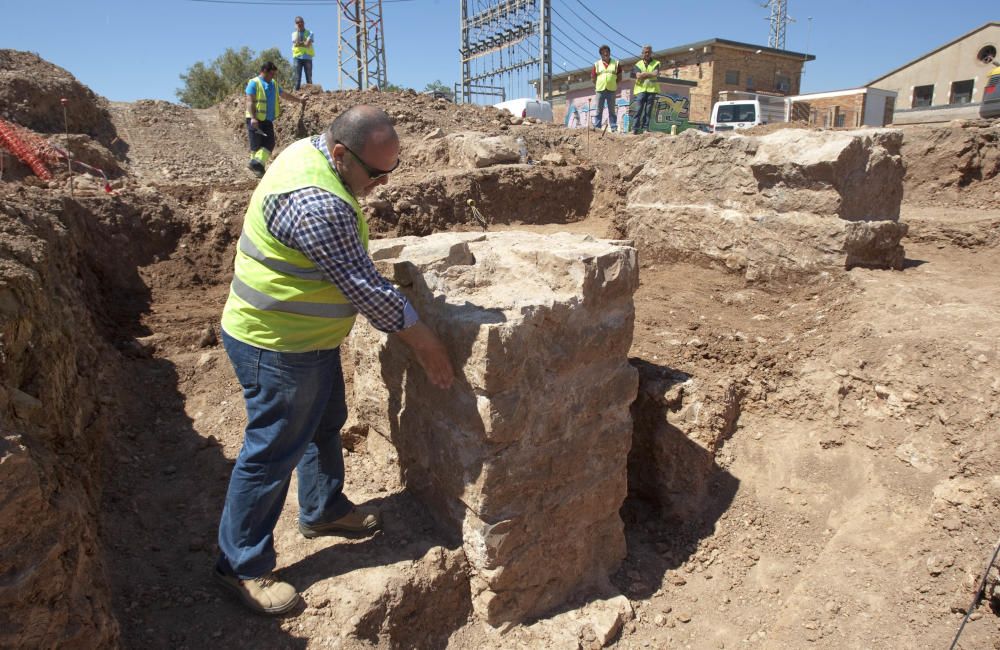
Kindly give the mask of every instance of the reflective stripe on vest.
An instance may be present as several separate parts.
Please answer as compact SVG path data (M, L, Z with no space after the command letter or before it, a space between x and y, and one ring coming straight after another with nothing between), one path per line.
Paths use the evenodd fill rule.
M255 102L255 116L258 121L263 121L267 119L267 98L263 83L258 76L247 82L255 82L256 89ZM280 92L276 81L273 80L275 96L275 110L274 119L276 120L280 114ZM245 117L249 118L253 117L248 110L245 113Z
M325 275L317 268L304 268L279 260L269 258L258 248L244 231L241 234L239 242L239 250L251 258L259 262L270 269L283 274L309 280L325 280Z
M230 336L256 347L283 352L301 352L336 348L351 330L357 311L340 289L303 253L282 243L268 231L263 205L268 198L309 187L328 191L350 205L355 216L359 240L367 251L368 227L359 205L332 168L327 158L307 138L293 143L276 158L254 192L247 209L235 259L233 280L223 313L222 326Z
M315 54L313 43L307 46L303 45L294 45L292 50L293 58L297 58L303 55L314 56ZM309 30L303 30L302 42L309 40L312 36L312 32ZM298 35L298 30L293 34Z
M660 88L658 82L654 79L649 79L645 80L636 80L633 92L636 94L644 92L651 92L658 93ZM659 61L651 60L648 65L641 59L636 63L636 67L643 73L656 72L660 66Z
M340 304L315 303L291 301L282 301L254 289L238 278L234 276L231 286L233 293L246 303L259 310L271 310L308 316L327 318L345 318L355 316L357 312L350 303Z
M596 61L595 65L596 79L595 90L598 92L606 90L614 91L617 87L617 73L619 62L613 59L605 66L603 60Z

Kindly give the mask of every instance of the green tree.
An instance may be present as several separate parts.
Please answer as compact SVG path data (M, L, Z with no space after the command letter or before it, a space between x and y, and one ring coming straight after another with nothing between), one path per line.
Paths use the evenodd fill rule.
M257 54L249 48L244 46L238 50L230 48L210 63L198 62L188 68L186 73L180 75L180 79L184 82L184 86L176 91L177 98L184 104L196 108L208 108L235 92L242 92L248 80L259 73L260 66L266 61L272 61L278 68L276 78L281 86L287 87L291 85L292 69L290 63L277 48L269 48Z
M427 84L422 92L429 93L437 92L442 93L450 100L454 101L454 90L450 87L446 85L439 79Z
M382 88L383 91L394 92L401 92L407 89L397 85L390 82L386 82L388 83Z

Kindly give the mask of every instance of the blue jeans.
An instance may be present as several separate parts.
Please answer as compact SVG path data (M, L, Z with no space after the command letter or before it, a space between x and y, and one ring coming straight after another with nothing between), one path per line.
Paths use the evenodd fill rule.
M305 59L295 58L294 63L295 67L294 74L296 80L294 86L294 90L299 90L301 85L302 73L305 71L306 83L312 85L312 69L313 59Z
M617 91L606 90L597 92L597 111L594 117L594 127L600 129L602 125L602 119L604 107L608 109L609 117L608 121L612 132L617 130L617 109L615 96Z
M656 102L657 93L653 92L641 92L636 95L635 99L637 106L634 125L632 129L633 133L637 134L641 131L648 130L648 127L652 111Z
M242 448L233 469L219 528L220 570L244 579L260 577L273 570L277 561L272 536L287 494L293 468L298 470L299 520L306 525L316 525L337 519L349 513L354 505L343 494L344 468L340 432L347 416L344 385L339 348L303 353L283 353L264 350L239 341L222 331L223 343L243 390L248 419Z

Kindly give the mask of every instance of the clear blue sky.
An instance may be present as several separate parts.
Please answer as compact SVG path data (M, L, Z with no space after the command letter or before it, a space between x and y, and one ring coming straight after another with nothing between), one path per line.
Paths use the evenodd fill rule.
M94 91L112 100L130 101L146 98L175 101L180 74L197 61L211 61L229 47L248 46L257 51L277 45L289 56L293 17L300 13L317 36L314 81L327 89L337 89L337 5L279 0L263 5L222 4L184 0L107 0L100 2L25 0L1 0L0 47L31 51L68 70ZM955 0L943 3L928 0L789 0L789 14L797 21L788 27L786 49L813 53L818 59L807 67L803 80L803 92L844 89L865 83L989 21L1000 20L1000 5L994 2ZM585 66L597 57L590 40L611 43L616 56L631 54L614 45L629 42L600 23L585 7L631 40L661 49L715 37L766 45L768 37L767 11L758 0L705 0L677 3L661 0L637 0L618 2L587 0L552 0L556 35L564 34L555 46L555 72ZM440 80L449 86L459 79L459 0L383 0L388 81L420 90L429 82Z

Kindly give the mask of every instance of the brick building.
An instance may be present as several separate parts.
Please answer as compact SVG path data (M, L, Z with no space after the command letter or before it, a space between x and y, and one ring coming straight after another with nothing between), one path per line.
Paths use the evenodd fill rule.
M813 126L828 127L884 126L891 123L896 99L896 92L869 87L855 89L805 94L789 98L790 108L789 120L805 122Z
M690 120L704 123L710 119L711 109L721 91L757 91L793 95L799 92L803 63L816 59L811 55L723 39L715 38L653 52L653 58L661 62L661 75L696 82L697 86L690 88ZM566 114L565 100L568 91L592 86L590 74L592 68L588 67L552 76L553 95L552 99L557 121ZM636 54L625 55L612 49L612 57L620 60L623 67L623 79L618 91L630 91L634 81L628 78L629 71L640 57ZM594 61L599 60L599 54L594 52Z

